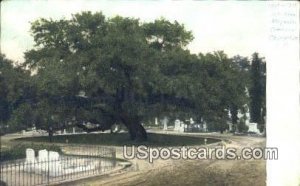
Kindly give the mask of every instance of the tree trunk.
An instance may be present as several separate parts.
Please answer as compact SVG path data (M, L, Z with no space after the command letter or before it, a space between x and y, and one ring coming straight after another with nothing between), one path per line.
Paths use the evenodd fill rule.
M48 131L49 137L49 142L52 143L53 141L53 131L51 130Z
M127 127L129 131L130 137L131 140L140 141L147 141L147 133L143 126L139 123L130 123L128 127Z
M238 115L238 107L234 104L232 104L230 108L231 119L232 125L232 130L228 132L230 132L235 133L233 132L238 132L238 118L239 120Z
M121 119L125 126L127 127L130 137L131 140L140 141L146 141L147 139L147 133L143 126L141 125L140 121L137 116L129 117L127 115L123 115L123 117Z
M52 126L49 126L48 128L49 142L52 143L53 139L53 130Z

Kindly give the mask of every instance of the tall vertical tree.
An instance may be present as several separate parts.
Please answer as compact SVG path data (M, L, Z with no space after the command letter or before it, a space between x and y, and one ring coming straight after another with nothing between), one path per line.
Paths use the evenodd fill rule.
M252 59L250 71L250 76L251 82L249 91L250 97L250 113L251 121L254 122L258 123L261 131L263 129L262 125L264 124L265 110L265 102L266 88L265 84L266 80L265 81L266 75L265 67L266 65L263 59L264 58L260 58L258 53L254 53L252 56Z

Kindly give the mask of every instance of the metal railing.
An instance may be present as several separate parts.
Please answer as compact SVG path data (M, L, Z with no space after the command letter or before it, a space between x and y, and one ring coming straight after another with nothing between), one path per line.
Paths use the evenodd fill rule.
M29 161L25 159L7 162L0 162L0 173L1 171L0 180L7 185L18 186L24 186L47 185L66 182L108 173L116 167L116 153L115 149L106 147L92 146L91 145L85 146L71 145L69 146L63 147L64 154L59 157L58 159L54 160L49 159L49 155L46 160L42 161L38 161L38 158L32 161Z

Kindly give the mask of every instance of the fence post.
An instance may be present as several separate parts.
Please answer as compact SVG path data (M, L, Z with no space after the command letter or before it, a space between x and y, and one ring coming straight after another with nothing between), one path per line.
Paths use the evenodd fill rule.
M15 175L14 173L15 181L15 185L17 185L16 181L17 182L16 176L17 177L16 173L17 169L17 167L16 169L17 165L16 160L14 163L14 171Z
M0 182L2 179L2 169L1 156L1 151L0 153Z
M116 165L116 149L112 147L111 151L112 149L112 158L113 160L112 159L113 163L113 167L117 166Z
M49 185L50 179L49 181L50 177L49 179L50 175L50 172L49 167L50 169L49 155L49 151L47 151L48 156L47 159L47 168L48 166L47 171L47 185Z
M21 177L20 173L21 167L20 169L21 163L18 163L18 175L19 185L22 185L20 184L21 180L20 177Z

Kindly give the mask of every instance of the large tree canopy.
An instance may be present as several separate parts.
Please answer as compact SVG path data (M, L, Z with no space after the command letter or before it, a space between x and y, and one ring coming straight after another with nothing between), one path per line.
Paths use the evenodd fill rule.
M32 23L31 31L35 42L35 47L25 53L26 60L23 67L31 70L30 83L25 84L30 88L30 95L20 103L20 108L10 113L16 116L13 122L34 123L39 128L47 130L51 136L53 131L71 126L77 126L87 131L106 130L116 123L125 124L132 140L147 140L147 134L141 123L156 116L164 116L184 118L191 117L209 122L211 129L223 131L226 127L226 121L230 119L236 124L237 111L243 109L248 100L247 95L249 63L246 59L239 56L230 59L223 51L204 54L192 54L185 48L193 38L192 32L186 30L184 25L163 19L156 20L152 22L142 22L137 19L120 17L107 18L101 13L81 12L83 13L73 15L71 19L54 20L41 18ZM22 114L27 116L22 120L18 120ZM230 111L233 118L227 118ZM85 123L91 123L92 127ZM8 120L2 116L3 120Z
M61 105L71 105L78 126L84 127L81 123L85 121L100 124L99 129L106 129L115 123L121 122L128 128L132 139L140 138L146 140L146 132L140 123L147 112L147 117L165 108L158 103L165 97L170 97L169 103L181 102L181 98L174 97L168 87L168 77L161 72L164 62L171 59L176 52L180 52L182 56L178 63L190 57L188 52L184 52L183 48L192 38L191 33L184 30L184 26L176 22L172 23L163 19L150 23L140 23L137 19L118 17L107 19L100 13L92 14L88 11L74 15L71 20L61 20L57 21L42 19L32 23L32 31L36 44L36 48L26 53L26 65L37 71L35 77L40 96L52 103L51 97L60 97ZM85 104L79 104L77 99L85 99ZM66 103L72 99L76 100L72 103ZM80 98L79 93L85 94Z

